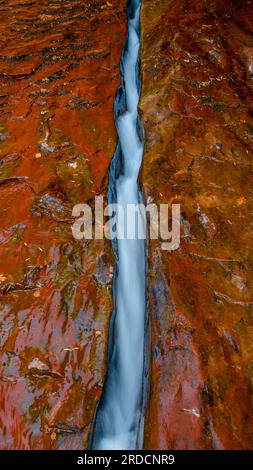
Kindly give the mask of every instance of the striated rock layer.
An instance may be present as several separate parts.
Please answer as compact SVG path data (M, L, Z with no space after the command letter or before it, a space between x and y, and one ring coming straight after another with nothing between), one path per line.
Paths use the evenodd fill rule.
M71 230L73 204L88 202L93 208L95 195L105 195L107 190L107 172L116 142L113 112L114 95L119 84L119 60L125 37L126 23L125 0L95 1L63 0L5 0L0 5L0 228L0 398L0 449L85 448L95 408L100 396L105 375L109 316L112 309L111 286L113 260L109 241L80 242L73 240Z
M248 449L253 447L252 399L253 346L252 342L253 282L253 233L252 229L253 191L252 155L253 143L252 94L253 50L253 2L240 0L143 0L142 15L142 65L143 75L141 107L146 133L146 146L142 179L147 199L160 203L181 203L181 244L179 249L173 252L162 251L160 242L150 241L149 270L149 309L151 317L152 340L151 387L145 433L145 449Z

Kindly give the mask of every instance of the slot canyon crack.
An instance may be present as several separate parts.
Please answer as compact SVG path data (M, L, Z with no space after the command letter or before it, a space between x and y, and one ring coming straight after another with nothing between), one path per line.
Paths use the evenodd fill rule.
M109 347L108 370L103 394L96 413L91 444L92 449L134 449L142 447L143 423L143 390L146 300L146 250L145 241L137 238L137 232L134 239L118 239L113 243L117 262L114 280L114 301L115 307L111 321ZM128 28L127 37L121 61L121 85L118 91L115 102L115 118L119 139L119 143L112 161L110 169L108 198L109 202L118 203L124 209L130 204L139 204L143 202L142 194L138 182L144 147L142 126L138 114L138 105L140 93L139 61L140 49L140 0L130 0L128 8ZM119 231L127 233L127 224L135 222L132 220L123 222L125 227L118 227Z

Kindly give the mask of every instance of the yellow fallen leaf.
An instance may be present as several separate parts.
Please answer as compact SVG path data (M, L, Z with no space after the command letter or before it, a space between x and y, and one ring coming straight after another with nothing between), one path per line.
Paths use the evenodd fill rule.
M237 199L237 204L240 206L246 203L246 199L243 197L241 197Z
M53 431L51 434L51 436L50 436L52 441L56 440L57 439L57 435L56 432Z
M189 172L185 169L182 169L173 174L173 177L176 178L180 177L181 175L185 175Z
M33 294L35 298L39 298L40 296L40 291L35 291L34 294Z
M36 153L35 156L36 159L42 158L40 157L42 156L41 153Z
M0 274L0 283L5 281L6 279L6 277L2 274Z

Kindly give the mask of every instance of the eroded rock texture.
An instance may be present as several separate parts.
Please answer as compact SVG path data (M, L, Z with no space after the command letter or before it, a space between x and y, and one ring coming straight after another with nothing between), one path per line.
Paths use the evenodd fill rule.
M253 49L253 1L233 0L143 0L142 15L143 50L142 58L143 80L141 106L146 133L146 147L142 177L146 196L157 203L181 203L181 249L170 253L161 250L161 244L151 240L149 266L149 305L152 327L151 393L146 422L145 447L156 449L247 449L253 446L252 400L253 347L252 340L253 277L252 195L253 187L252 160L253 138L252 99Z
M95 195L107 193L107 171L116 143L113 113L114 96L119 82L119 62L125 36L126 19L125 0L96 1L62 0L7 0L0 2L0 273L0 327L1 331L0 392L0 449L82 448L87 446L87 439L96 404L100 396L105 374L107 345L108 323L112 307L111 284L113 260L109 241L78 242L73 239L71 229L73 204L87 202L93 207Z

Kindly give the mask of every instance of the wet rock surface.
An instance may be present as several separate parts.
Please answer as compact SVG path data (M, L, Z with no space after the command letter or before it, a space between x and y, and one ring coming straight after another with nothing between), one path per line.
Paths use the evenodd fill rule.
M253 444L252 399L252 369L253 365L252 328L253 287L252 280L253 239L252 230L253 188L252 157L253 144L252 95L253 38L252 34L253 6L252 1L196 0L144 0L142 8L142 96L140 106L146 131L146 146L142 179L146 196L158 203L181 203L181 244L179 249L173 252L162 251L160 242L151 241L149 257L149 306L152 334L151 389L146 421L144 448L151 449L251 449Z
M105 375L109 318L112 308L111 287L113 258L109 241L74 241L71 230L73 204L88 202L93 208L95 195L105 195L107 190L107 172L116 142L113 112L114 95L119 84L119 62L125 36L126 21L125 0L96 1L62 0L18 1L0 1L0 260L0 327L1 331L0 384L0 449L14 449L87 448L88 436L96 405L101 393Z

